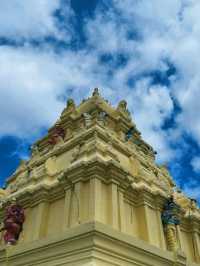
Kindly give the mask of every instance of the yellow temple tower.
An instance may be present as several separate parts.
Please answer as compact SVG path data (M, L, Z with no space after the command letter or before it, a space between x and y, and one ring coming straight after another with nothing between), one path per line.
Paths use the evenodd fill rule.
M104 266L195 266L200 265L200 211L194 200L188 198L180 191L176 187L165 166L160 166L155 163L155 153L152 147L144 141L132 120L125 101L120 101L116 109L99 95L98 89L95 89L92 96L77 107L72 99L67 100L67 105L56 124L49 130L47 135L33 145L31 158L27 161L22 161L16 171L7 181L6 189L0 189L0 220L2 224L2 229L0 233L0 266ZM12 207L14 202L23 208L25 220L17 221L13 217L16 213ZM11 241L14 232L10 228L15 228L19 234Z

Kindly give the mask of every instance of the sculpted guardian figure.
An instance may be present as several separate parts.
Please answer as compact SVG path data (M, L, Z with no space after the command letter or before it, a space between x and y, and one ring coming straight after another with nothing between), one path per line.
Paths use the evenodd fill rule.
M6 244L10 244L11 245L16 244L17 240L18 240L23 227L23 222L24 224L25 218L24 209L18 204L15 202L8 206L5 211L5 217L3 221L3 230L5 231L3 236Z
M176 251L178 248L178 243L177 228L176 226L180 224L180 220L178 216L179 216L180 208L174 201L173 197L170 197L166 202L163 209L162 216L161 216L164 229L166 236L167 244L170 251Z

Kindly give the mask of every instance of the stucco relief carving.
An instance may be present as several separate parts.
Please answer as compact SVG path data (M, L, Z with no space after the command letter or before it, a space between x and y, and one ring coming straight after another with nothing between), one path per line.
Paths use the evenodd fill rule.
M78 159L79 159L79 158L84 152L85 150L87 153L88 149L88 146L85 141L83 141L73 149L71 163L72 161L72 163Z
M194 215L200 218L200 211L197 205L197 203L195 199L190 198L186 197L182 191L180 190L178 190L174 192L174 198L177 204L179 204L181 207L185 212L185 216L189 216Z
M32 157L39 156L40 155L39 148L37 144L33 144L30 149L31 149L31 153Z
M125 100L121 100L118 105L117 107L117 111L121 112L122 113L130 120L131 120L131 114L129 110L127 108L127 102Z
M88 113L83 113L84 122L84 126L87 128L89 128L92 124L92 115Z
M107 116L108 116L106 112L102 111L100 111L97 116L97 121L100 125L105 126L106 124L106 120Z
M58 168L56 160L56 156L54 156L49 158L48 158L45 163L45 170L48 176L54 176L60 172L59 168Z
M73 99L69 98L67 101L67 106L66 107L61 114L61 118L65 116L66 115L67 115L76 111L76 107L75 103Z

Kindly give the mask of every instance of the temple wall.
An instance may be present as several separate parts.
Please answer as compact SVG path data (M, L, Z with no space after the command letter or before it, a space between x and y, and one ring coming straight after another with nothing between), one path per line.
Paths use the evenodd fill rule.
M152 208L148 206L146 206L145 209L146 213L145 217L147 221L146 220L148 235L149 239L148 239L150 243L158 247L162 247L160 245L160 241L159 237L160 233L158 229L159 229L159 226L157 217L155 209Z
M103 223L113 225L113 227L115 227L114 224L117 222L115 216L117 215L117 211L113 205L114 204L116 203L112 202L112 201L114 197L113 194L113 190L111 185L109 186L100 181L101 194L99 198L97 201L99 212L100 212L98 216L99 221Z
M36 222L38 214L38 207L40 206L36 206L34 207L30 207L25 210L25 217L26 217L25 221L23 225L23 231L20 237L19 241L21 242L25 242L32 241L34 238L34 234L37 229L36 226Z
M3 232L0 232L0 246L3 245L4 241L3 240Z
M136 208L135 209L134 205L129 202L125 201L125 206L126 220L126 228L125 232L135 237L139 237L139 233L138 230L139 226L139 222L138 220Z
M81 201L81 211L80 209L81 213L81 222L87 222L89 219L89 209L90 193L90 185L89 181L85 182L82 182L81 198L80 203Z
M57 236L69 228L92 221L96 221L108 225L113 228L135 238L141 239L163 250L167 250L167 246L161 219L161 211L145 199L140 198L142 197L131 198L131 194L128 194L124 191L114 182L108 184L95 177L84 181L82 180L74 184L73 188L69 186L65 192L65 196L50 201L42 200L38 205L34 205L26 208L25 212L26 218L20 238L19 243L27 243L35 240ZM200 237L198 233L192 233L184 229L183 225L179 231L179 236L180 246L190 261L196 262L200 262ZM157 203L153 202L154 205Z
M49 204L49 211L47 225L47 230L46 235L55 235L60 233L61 231L62 233L63 224L64 216L63 218L64 208L64 199L62 198L58 200Z
M194 256L193 245L192 233L191 232L187 232L183 230L181 230L181 238L182 242L181 245L183 250L188 258L192 261L194 260Z

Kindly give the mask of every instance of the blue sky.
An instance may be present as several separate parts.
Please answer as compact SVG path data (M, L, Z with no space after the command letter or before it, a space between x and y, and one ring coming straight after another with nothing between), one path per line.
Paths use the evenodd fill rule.
M200 88L200 23L199 19L200 5L199 0L170 0L166 1L156 0L112 0L108 1L98 0L36 0L14 0L1 2L0 17L0 165L0 184L3 185L5 178L12 174L20 160L28 157L29 147L35 140L45 134L46 130L55 122L64 107L68 97L73 97L77 104L84 98L89 96L94 87L99 87L102 95L115 106L120 99L126 99L134 120L144 139L151 144L158 153L157 158L158 163L167 164L177 184L188 196L200 199L200 121L199 110Z

